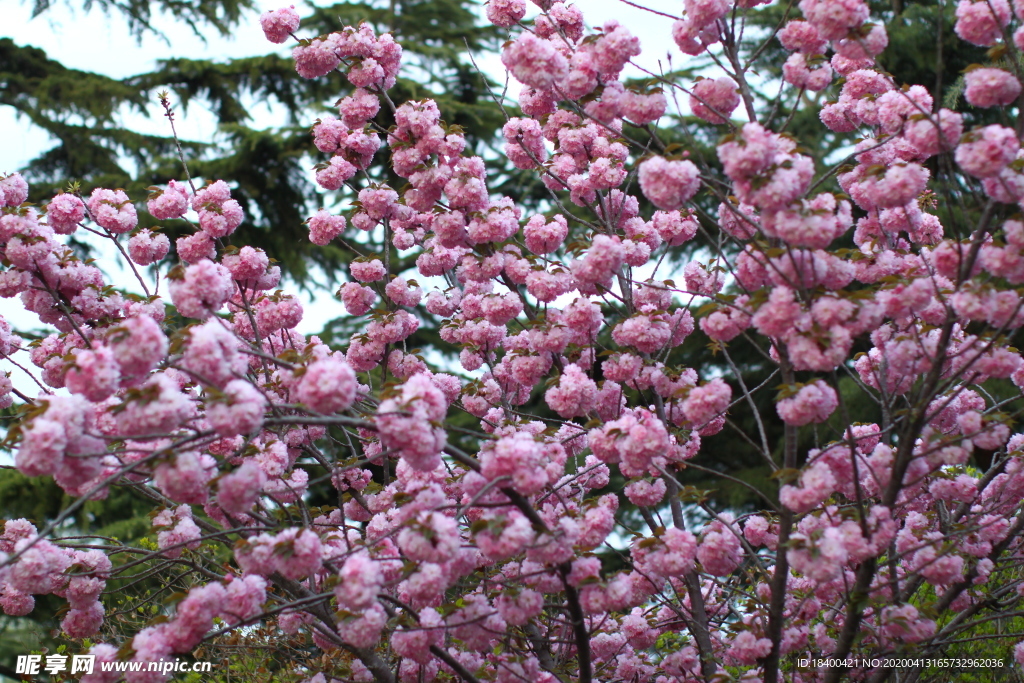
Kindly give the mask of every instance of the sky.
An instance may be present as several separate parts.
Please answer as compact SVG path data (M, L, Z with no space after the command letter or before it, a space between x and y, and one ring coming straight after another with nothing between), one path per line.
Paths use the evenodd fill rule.
M30 2L17 0L0 29L0 37L7 37L22 45L31 45L43 49L49 57L73 68L102 74L114 78L124 78L154 69L158 60L183 55L199 59L223 59L268 53L273 46L263 39L255 12L231 37L223 37L211 28L205 42L183 23L161 15L154 23L166 33L167 41L148 34L139 42L129 34L127 23L118 12L109 16L98 10L82 12L79 1L68 7L62 4L32 19ZM10 107L0 107L0 130L15 131L14 135L0 135L0 172L15 170L48 146L48 137L25 120L17 120ZM212 116L200 107L190 107L188 115L179 117L179 132L184 138L207 139L215 133ZM151 117L129 114L125 120L135 128L148 133L167 134L166 122L160 115L160 107L154 98Z
M258 13L253 12L231 37L223 37L210 29L205 41L196 35L182 22L161 15L156 22L168 37L166 41L147 34L140 43L128 33L127 22L118 14L107 16L101 10L83 11L79 0L70 0L31 19L31 0L7 0L0 36L11 38L17 43L42 48L50 58L79 69L103 74L115 78L123 78L155 68L156 60L185 55L193 58L220 59L265 54L276 47L265 40L258 25ZM670 24L665 18L639 9L620 0L587 0L580 2L589 25L596 26L614 18L629 27L640 37L644 53L636 60L645 68L656 71L671 50L677 62L681 55L671 42ZM0 107L0 160L0 172L14 171L47 147L48 137L25 120L18 121L9 107ZM186 116L179 117L181 137L208 140L215 132L212 115L198 107L191 107ZM151 118L132 115L127 121L144 132L165 133L166 122L161 118L158 104L154 100ZM503 70L497 55L477 56L477 64L494 77L504 79ZM681 12L682 0L648 0L652 8L671 13ZM259 123L274 125L275 118L265 111L257 113ZM278 3L269 2L260 10L277 9ZM528 17L536 14L536 7L531 4ZM283 46L276 49L284 53L290 48ZM301 14L303 3L295 2Z

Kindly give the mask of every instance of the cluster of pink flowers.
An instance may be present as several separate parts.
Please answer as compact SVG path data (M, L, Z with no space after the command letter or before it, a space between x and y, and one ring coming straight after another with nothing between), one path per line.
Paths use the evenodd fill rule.
M403 383L400 397L387 399L379 405L376 421L382 444L387 447L396 449L399 455L415 469L429 471L436 469L441 463L441 453L447 440L444 429L434 425L443 421L448 408L448 402L444 394L432 381L428 374L421 373L413 376Z
M639 174L641 186L645 196L660 209L675 210L687 203L696 193L700 186L699 172L696 166L688 160L676 161L668 161L661 157L654 157L641 164Z
M972 106L984 108L1009 105L1014 102L1021 92L1021 85L1017 78L1008 72L1001 69L991 68L978 68L968 72L965 77L966 88L963 95Z
M98 225L116 234L121 234L129 232L135 228L138 223L137 210L123 190L110 190L101 188L94 191L90 197L88 204L88 209L91 217Z
M322 565L322 545L318 536L309 529L289 529L275 536L263 534L247 539L246 543L235 550L235 556L241 570L246 574L268 576L277 572L289 579L299 579L318 572Z
M200 229L214 239L222 238L231 234L241 223L244 217L241 207L237 201L230 198L230 189L224 181L218 180L197 192L191 199L192 208L198 213Z
M78 197L72 194L60 193L54 197L47 206L47 218L48 224L57 234L73 234L85 217L86 209L85 203Z
M720 41L721 37L721 28L718 23L728 14L732 4L727 0L690 0L684 3L685 17L672 25L672 36L679 49L686 54L693 55L700 55L711 46ZM757 3L744 3L752 6Z
M776 406L779 415L785 423L801 426L814 422L825 422L838 405L838 398L834 389L819 379L800 388L794 395L779 401Z
M740 97L737 84L731 78L723 76L717 79L702 79L695 84L690 95L690 106L694 115L713 124L725 123L730 115L740 103Z
M757 123L744 124L738 139L726 139L717 149L726 174L735 184L737 195L742 202L760 210L776 211L786 207L806 192L813 177L813 164L809 157L794 153L795 146L793 142L766 130Z
M303 78L312 79L326 75L344 63L348 67L347 78L357 88L389 89L395 84L403 50L388 33L376 36L369 25L365 24L356 29L349 27L342 31L316 38L293 49L292 54L298 74ZM283 33L296 21L287 10L279 10L264 17L268 18L263 28L272 42L284 42Z
M975 45L986 47L993 45L1002 38L1002 32L1009 24L1011 16L1010 3L1006 0L994 0L990 2L974 2L970 0L962 0L957 4L955 31L960 38Z
M297 380L292 389L292 394L297 401L302 403L319 413L328 414L343 411L349 408L356 398L357 382L354 371L343 358L331 356L314 362L305 367L305 372Z
M288 7L263 13L260 18L260 23L266 38L273 43L283 43L299 28L300 18L293 6Z
M180 278L172 280L169 287L172 300L183 316L205 320L225 306L235 290L229 269L220 264L205 259L188 267Z
M606 463L620 463L620 468L634 476L645 471L655 458L663 458L669 450L670 438L666 427L656 416L645 410L640 409L634 414L627 414L617 420L606 423L603 427L591 431L588 436L591 448L597 457Z

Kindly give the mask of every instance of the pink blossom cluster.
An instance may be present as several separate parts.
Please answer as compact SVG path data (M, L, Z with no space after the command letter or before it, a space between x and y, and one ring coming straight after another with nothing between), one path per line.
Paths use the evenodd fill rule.
M94 191L90 197L87 207L91 217L99 226L116 234L121 234L129 232L135 228L138 223L137 210L123 190L110 190L101 188Z
M399 396L381 402L377 412L376 423L383 445L397 450L398 455L416 470L431 471L441 464L441 452L445 446L446 438L444 430L433 425L443 420L448 408L448 403L442 391L437 388L425 372L411 377L403 384Z
M776 406L779 415L785 423L799 426L808 424L812 422L825 422L838 405L838 398L834 389L819 379L798 389L795 394L778 402Z
M61 193L54 197L47 206L47 223L57 234L71 234L76 231L80 223L85 217L86 205L77 195Z
M1010 3L1006 0L980 3L969 0L960 0L956 9L956 23L954 29L957 35L962 39L975 45L987 47L995 44L1002 36L1002 32L1009 24L1011 17Z
M717 149L726 174L735 184L737 195L742 202L761 210L775 211L784 208L803 194L808 188L813 175L813 165L810 158L794 152L795 146L791 141L776 135L756 123L749 123L744 125L737 139L727 139Z
M347 27L342 31L313 39L294 48L292 54L297 72L302 78L313 79L326 75L344 63L348 69L347 76L349 81L358 88L390 89L395 84L403 50L388 32L377 36L367 23L357 28ZM284 28L289 27L295 20L287 10L278 10L278 14L267 19L271 30L264 29L270 42L284 42L279 39Z
M213 239L227 237L239 226L244 218L244 214L237 200L231 199L229 186L223 181L218 180L198 191L191 199L192 208L198 213L200 228Z
M309 529L288 529L276 535L261 534L251 538L235 550L235 556L239 566L245 574L268 576L277 572L288 579L299 579L318 572L322 566L322 545L318 536Z
M293 6L265 12L260 16L260 24L268 41L275 43L283 43L299 28L300 19Z
M711 46L719 42L721 38L721 27L718 22L727 15L732 5L728 0L690 0L684 3L685 15L683 19L674 23L672 29L672 36L679 49L686 54L695 56L701 54Z
M724 76L717 79L706 78L698 81L693 87L690 97L689 104L694 115L710 123L717 124L725 123L728 118L740 103L740 97L737 84L730 78Z
M654 157L642 163L639 174L641 186L645 196L658 207L665 210L674 210L679 208L691 199L699 188L699 172L696 166L688 160L676 161L669 161L659 157Z
M624 472L634 476L645 471L656 458L664 457L669 447L669 435L665 426L656 416L645 410L640 409L634 413L626 415L590 432L588 438L591 448L596 456L603 461L611 464L618 463Z

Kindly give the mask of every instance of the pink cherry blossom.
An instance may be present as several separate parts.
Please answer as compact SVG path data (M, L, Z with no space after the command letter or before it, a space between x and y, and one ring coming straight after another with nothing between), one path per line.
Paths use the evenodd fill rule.
M121 412L117 413L117 429L127 435L164 434L175 429L195 414L195 406L190 397L182 392L177 382L164 371L154 375L140 386L135 392L127 395Z
M113 394L117 389L121 378L119 364L116 360L113 349L102 345L89 350L83 349L74 350L74 359L65 377L66 387L73 393L82 395L92 402L101 402Z
M679 208L691 199L696 193L700 186L699 172L696 166L688 160L672 161L659 157L653 157L640 164L640 184L645 196L660 208L669 211Z
M803 425L813 422L825 422L838 405L837 395L834 389L821 380L815 381L800 388L795 395L783 399L776 404L776 408L780 417L788 424Z
M221 388L233 379L240 377L245 371L247 363L241 353L239 340L217 320L211 320L204 324L191 328L189 339L182 358L182 367L202 382Z
M166 190L156 190L147 203L148 212L159 220L168 220L182 217L187 212L189 205L188 187L171 179Z
M565 57L559 52L554 43L525 32L515 41L506 47L501 56L502 62L515 78L525 85L541 90L549 89L568 74L568 63Z
M346 224L345 216L334 216L325 210L321 209L318 213L311 217L307 221L310 231L310 241L317 245L324 246L344 231Z
M824 39L831 40L838 40L844 38L853 29L857 28L868 18L869 10L867 4L860 0L801 0L799 6L808 22L813 25Z
M346 361L332 357L311 363L298 380L293 391L296 401L305 404L318 413L329 414L345 410L351 406L355 399L357 382L354 371Z
M564 418L585 415L596 407L597 387L594 381L588 377L579 366L572 364L565 367L558 384L548 389L545 395L545 399L549 406Z
M689 393L683 403L682 408L687 420L696 425L703 425L724 412L728 407L732 394L731 387L720 379L715 379L703 385L693 388Z
M183 277L171 281L169 285L172 301L183 316L205 320L222 308L234 292L234 287L229 269L212 261L204 260L186 268Z
M421 373L411 377L403 384L399 397L386 399L379 405L376 421L382 442L389 448L397 449L399 454L413 469L429 471L440 465L440 454L446 442L445 432L430 423L443 421L448 406L443 394L434 385L426 375Z
M290 35L298 29L301 20L292 6L264 12L260 17L260 24L268 41L275 43L284 43Z
M972 106L984 108L999 106L1006 106L1014 102L1021 92L1021 85L1017 78L1008 72L1001 69L991 68L980 68L969 71L965 76L966 87L963 95Z
M230 514L241 514L249 511L255 503L259 494L266 482L267 478L262 469L252 460L246 460L238 469L220 478L217 491L217 504L226 512Z
M23 176L19 173L5 174L0 179L0 206L13 207L18 207L27 200L29 192L29 185Z
M822 38L813 24L802 20L790 20L777 35L778 39L787 50L800 52L809 55L824 54L828 44L826 39Z
M294 48L292 54L297 72L302 78L311 79L325 75L337 68L341 61L337 54L337 34L333 34L325 38L314 38L309 45L301 45Z
M690 107L694 115L706 121L716 124L725 123L731 114L741 102L737 84L727 76L716 79L707 79L699 80L693 87L689 100Z
M136 209L123 190L113 190L98 188L91 194L88 204L88 208L90 215L94 221L111 232L117 234L129 232L136 227L138 220Z
M131 237L128 244L128 250L132 260L138 265L147 266L162 260L170 250L170 242L167 236L161 233L154 233L147 229L142 229Z
M956 13L957 20L954 29L958 36L972 44L986 47L995 44L1002 36L1002 29L1008 25L1011 13L1009 3L1005 0L993 0L989 2L974 2L970 0L960 0L957 6Z
M1013 131L996 123L967 133L955 153L956 162L970 175L980 178L986 178L996 175L1006 166L1015 159L1020 146L1019 140Z
M833 75L833 70L829 63L823 60L819 63L810 62L804 53L795 53L788 58L783 66L784 79L793 86L816 92L824 89L830 85Z
M220 436L249 435L262 426L267 399L250 382L240 379L229 381L224 388L225 402L213 404L207 411L207 419Z
M78 196L62 193L55 196L47 207L47 223L57 234L72 234L85 217L85 204Z

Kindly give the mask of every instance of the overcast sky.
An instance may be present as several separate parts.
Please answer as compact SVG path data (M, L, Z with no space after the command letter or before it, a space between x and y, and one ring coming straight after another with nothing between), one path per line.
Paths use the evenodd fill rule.
M225 38L210 29L205 43L183 23L160 15L155 22L168 36L167 42L148 34L139 42L129 35L127 23L119 13L108 16L97 9L87 13L79 9L66 8L63 3L31 20L31 2L16 2L0 27L0 35L11 38L17 43L42 48L50 58L77 69L99 73L115 78L123 78L154 69L158 60L178 56L197 58L225 58L264 54L273 46L264 39L255 13L233 36ZM16 120L11 107L0 107L0 130L15 131L14 135L0 135L0 171L15 170L48 146L49 138L25 120ZM179 117L181 134L186 138L203 139L213 134L212 119L197 106L185 117ZM166 121L161 118L159 105L154 101L152 117L132 116L128 122L135 129L166 135Z
M258 13L254 13L227 39L210 30L205 43L182 23L163 16L154 21L167 34L168 42L148 35L139 43L129 35L126 23L120 14L107 15L97 10L86 12L68 7L63 3L31 20L31 3L27 0L7 0L0 36L12 38L17 44L41 47L51 58L78 69L100 73L116 78L123 78L154 68L157 60L177 56L216 59L264 54L275 47L264 39L258 23ZM637 9L619 0L588 0L580 3L589 25L596 26L614 18L628 26L640 37L645 54L639 59L644 66L655 71L671 48L677 61L681 55L671 44L670 23L665 18ZM16 170L48 146L47 136L24 120L17 121L10 106L0 109L0 164L0 172ZM179 117L181 136L194 139L207 139L214 133L212 118L197 107L190 109L187 116ZM166 135L166 123L159 115L159 106L154 101L152 118L133 116L128 122L133 128ZM651 0L650 6L666 12L680 12L682 3L677 0ZM501 69L497 55L478 57L478 64L492 73ZM260 116L258 121L274 125L273 116ZM279 3L269 2L261 10L277 8ZM530 4L531 16L537 8ZM301 12L303 3L295 2ZM76 0L67 4L80 5Z

